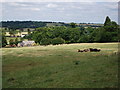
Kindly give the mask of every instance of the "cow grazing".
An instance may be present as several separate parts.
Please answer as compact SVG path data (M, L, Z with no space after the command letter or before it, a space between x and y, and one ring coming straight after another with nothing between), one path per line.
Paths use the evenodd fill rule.
M82 50L78 49L78 52L85 52Z
M90 52L88 51L93 52L100 52L101 50L102 49L98 49L94 48L96 49L90 48L88 49L86 49L82 50L78 49L78 52Z
M95 49L91 48L89 48L90 52L100 52L101 50L100 49L96 49L95 47Z
M82 51L87 52L89 51L89 49L85 49Z
M90 49L86 49L82 50L78 49L78 52L88 52L89 50Z

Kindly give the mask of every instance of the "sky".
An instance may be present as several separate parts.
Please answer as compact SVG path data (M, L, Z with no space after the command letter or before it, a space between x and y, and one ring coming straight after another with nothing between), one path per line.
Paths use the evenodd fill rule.
M68 23L72 22L81 23L104 23L106 16L108 16L110 17L112 21L114 21L118 22L118 2L71 2L51 2L30 2L26 1L26 2L21 1L17 2L9 2L6 1L2 2L2 8L0 8L0 9L2 12L1 16L3 21L8 21L6 20L13 21L47 21L64 22Z

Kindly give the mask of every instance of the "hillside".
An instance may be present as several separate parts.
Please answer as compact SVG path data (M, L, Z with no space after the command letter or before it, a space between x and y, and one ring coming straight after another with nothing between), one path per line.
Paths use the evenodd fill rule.
M49 22L35 21L4 21L0 22L2 25L2 27L6 28L15 29L29 28L36 28L43 27L48 26L46 27L55 26L69 26L70 24L71 23L57 22ZM100 27L104 25L100 24L88 23L77 23L76 25L79 27L90 27L88 26L93 27Z

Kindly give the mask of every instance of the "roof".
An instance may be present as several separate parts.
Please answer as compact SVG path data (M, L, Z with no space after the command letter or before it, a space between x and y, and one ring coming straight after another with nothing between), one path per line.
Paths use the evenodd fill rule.
M30 44L35 43L35 41L22 41L23 44Z

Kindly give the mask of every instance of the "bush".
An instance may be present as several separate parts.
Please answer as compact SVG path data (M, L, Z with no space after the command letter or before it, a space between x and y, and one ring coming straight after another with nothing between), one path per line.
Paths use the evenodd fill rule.
M55 38L52 40L52 44L55 45L61 44L65 43L65 40L61 38Z
M80 36L82 37L77 41L80 43L89 43L90 39L89 41L89 36L85 35L84 36Z
M47 45L51 44L51 39L49 39L45 38L41 40L40 45Z
M6 39L5 36L2 36L2 40L0 40L0 43L1 43L0 46L1 46L1 44L2 44L2 47L6 46L7 45L7 41ZM1 43L2 42L2 43Z
M70 44L72 42L68 41L65 41L66 44Z
M15 45L17 45L20 41L19 42L17 37L14 42Z
M9 42L10 45L13 45L15 43L13 39L10 39Z
M32 46L37 46L37 44L36 43L32 43Z

